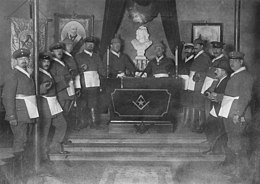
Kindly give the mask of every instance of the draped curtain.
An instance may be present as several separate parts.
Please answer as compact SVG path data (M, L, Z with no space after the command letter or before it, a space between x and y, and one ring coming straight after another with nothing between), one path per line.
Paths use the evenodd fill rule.
M176 2L175 0L158 0L158 7L160 7L159 11L161 15L162 23L166 37L168 43L171 51L174 54L176 46L180 45L180 37L178 21L177 15Z
M114 37L118 30L125 12L126 2L128 0L106 0L105 6L105 10L103 22L102 34L100 46L100 53L102 57L106 51L107 48L110 44L111 39Z
M106 0L104 18L100 48L100 52L102 56L103 56L106 51L107 46L109 45L111 40L115 35L120 25L126 9L126 5L128 0ZM180 38L178 22L176 5L176 1L174 0L154 0L153 3L156 3L157 7L159 7L159 11L161 15L162 19L162 23L169 46L173 54L175 51L175 47L180 44Z

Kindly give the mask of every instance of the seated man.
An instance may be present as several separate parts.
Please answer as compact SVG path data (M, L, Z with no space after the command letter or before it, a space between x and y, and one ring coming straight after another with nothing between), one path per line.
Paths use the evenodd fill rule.
M125 54L121 52L121 48L122 44L121 40L118 38L113 38L111 41L111 48L108 54L106 52L103 58L103 63L107 65L109 65L108 70L108 77L113 78L128 76L134 76L134 74L136 71L136 69L133 63L129 57ZM109 61L107 61L107 55L109 55Z
M154 78L167 77L172 76L172 75L174 71L174 64L173 60L167 57L165 57L165 47L163 43L161 42L157 43L154 46L156 57L154 58L150 61L149 62L143 73L146 72L148 77L156 77Z

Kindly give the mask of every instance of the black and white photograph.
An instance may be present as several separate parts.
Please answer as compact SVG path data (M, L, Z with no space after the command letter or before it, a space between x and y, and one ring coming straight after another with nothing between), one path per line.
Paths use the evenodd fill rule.
M260 184L260 18L260 0L1 0L0 5L0 109L0 184Z

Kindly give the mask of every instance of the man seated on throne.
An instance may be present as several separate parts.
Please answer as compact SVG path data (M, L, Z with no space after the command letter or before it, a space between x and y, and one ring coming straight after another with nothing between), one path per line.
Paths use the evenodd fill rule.
M159 42L154 44L155 54L157 56L150 61L149 62L143 73L147 73L147 77L156 77L154 78L168 77L172 76L174 74L174 70L175 66L174 67L174 62L172 59L165 56L165 45L161 42Z

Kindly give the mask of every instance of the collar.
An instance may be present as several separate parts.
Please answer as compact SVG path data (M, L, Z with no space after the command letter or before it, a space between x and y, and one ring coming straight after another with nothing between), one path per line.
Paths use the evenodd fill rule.
M64 62L56 58L53 58L53 60L54 60L60 64L65 67L65 66Z
M160 58L156 57L156 61L159 62L160 62L161 58L162 60L164 56L162 55L163 56L158 57Z
M212 63L221 58L224 57L224 54L222 54L212 60Z
M194 60L195 59L201 55L203 52L204 54L204 50L202 50L194 56Z
M111 53L115 55L119 58L120 56L120 52L118 53L112 50L111 49Z
M71 57L73 56L69 53L69 52L64 50L63 52L67 55Z
M52 78L51 74L45 70L41 68L39 68L39 71L43 73L51 78Z
M185 63L192 59L194 56L195 55L192 55L187 58L185 58Z
M222 80L224 80L227 76L226 74L225 76L221 78L218 82L217 86L215 87L218 87Z
M14 67L19 71L23 73L29 78L30 78L30 74L25 70L19 66L18 65ZM11 82L11 81L10 80L10 82Z
M92 57L93 53L94 52L90 52L84 49L84 52L90 56Z
M230 75L231 77L235 74L245 70L247 69L243 66L244 67L239 68L238 70L234 72Z

